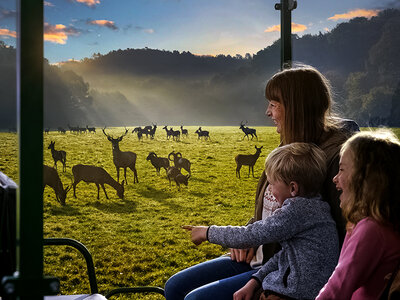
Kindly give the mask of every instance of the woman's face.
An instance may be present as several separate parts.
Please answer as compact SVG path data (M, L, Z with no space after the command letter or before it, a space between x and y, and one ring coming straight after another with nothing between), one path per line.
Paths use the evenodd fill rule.
M285 116L285 110L283 104L277 101L274 100L270 100L266 111L266 115L272 119L275 124L277 128L276 129L277 133L281 133L283 128Z
M351 151L348 149L343 152L343 153L340 159L339 166L339 171L337 175L333 179L334 184L336 185L336 189L341 192L340 199L340 208L347 202L350 196L350 186L351 178L353 174L354 166L353 155Z

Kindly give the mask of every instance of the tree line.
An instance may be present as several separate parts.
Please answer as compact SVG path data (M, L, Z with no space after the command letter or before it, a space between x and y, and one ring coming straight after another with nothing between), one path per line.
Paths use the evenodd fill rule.
M68 62L58 66L51 65L45 59L44 68L44 107L46 128L69 124L74 125L120 126L155 122L159 123L197 125L237 125L243 120L249 120L251 125L264 125L268 122L260 111L265 111L264 86L269 77L280 68L280 41L276 42L254 54L230 56L199 56L188 52L168 51L148 48L116 50L104 55L97 53L80 61ZM339 24L329 32L315 35L293 36L293 60L317 67L332 83L337 110L346 117L352 118L363 126L400 126L400 36L400 10L389 9L370 19L358 18ZM2 97L2 108L0 112L0 128L15 127L15 49L0 41L0 90Z

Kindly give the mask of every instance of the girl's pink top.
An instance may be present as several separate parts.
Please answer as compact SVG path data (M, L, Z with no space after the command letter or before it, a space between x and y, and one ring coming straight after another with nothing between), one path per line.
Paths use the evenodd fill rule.
M338 264L335 269L328 282L320 292L316 299L320 300L325 299L346 299L359 300L378 299L384 288L386 283L385 276L393 272L400 261L400 234L368 217L360 221L354 228L351 233L347 232L342 248Z

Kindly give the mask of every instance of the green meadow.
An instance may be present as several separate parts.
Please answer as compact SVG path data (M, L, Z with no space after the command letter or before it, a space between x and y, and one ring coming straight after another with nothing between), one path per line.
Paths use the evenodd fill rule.
M258 141L243 139L244 133L237 127L201 127L210 132L210 141L199 140L194 132L199 127L187 127L190 136L179 141L167 140L165 131L158 126L154 140L145 138L140 142L135 134L131 133L133 126L120 143L120 150L136 152L137 156L136 168L138 173L139 183L133 184L133 172L128 169L124 200L118 198L114 189L107 185L108 201L100 188L100 200L97 200L97 185L80 182L77 186L75 200L71 189L66 200L66 206L62 206L56 201L54 191L47 186L44 191L44 237L66 237L78 240L87 246L93 257L100 292L105 293L115 287L153 285L163 287L167 279L173 274L182 269L225 253L226 249L206 243L199 246L192 245L188 233L180 227L186 224L206 225L217 224L243 225L252 216L256 186L267 154L279 144L279 138L274 127L257 127ZM55 149L67 151L67 171L62 173L62 164L58 162L58 172L64 185L71 185L73 178L71 167L78 163L102 166L115 180L117 176L112 157L112 145L98 128L96 134L61 134L54 131L44 135L44 164L54 166L51 151L47 148L51 141L55 141ZM89 293L89 286L84 259L75 249L69 247L45 246L45 274L60 277L62 294ZM178 189L174 182L170 186L164 168L158 176L156 170L146 158L151 150L159 156L166 158L171 151L179 152L192 163L189 184ZM2 141L0 148L0 170L18 183L17 154L17 137L15 133L0 133ZM238 154L255 154L255 146L263 146L261 154L254 167L255 177L248 177L249 170L247 166L242 167L240 180L235 175L236 164L234 158ZM125 128L108 128L107 133L115 137L122 136ZM158 295L138 295L128 299L163 299ZM120 182L123 178L123 170L120 169Z
M75 200L71 189L67 197L66 206L62 206L56 201L53 189L46 187L44 193L44 237L66 237L75 239L85 244L93 256L100 293L105 293L117 287L152 285L162 287L171 275L182 269L225 253L226 249L206 243L199 246L192 244L188 234L180 226L187 224L205 225L218 224L244 225L251 216L254 208L254 196L258 178L262 171L265 158L280 142L274 127L257 127L258 141L243 139L243 132L237 127L202 127L210 132L210 141L198 140L194 132L198 127L187 127L190 136L179 141L166 140L166 132L158 127L154 140L144 138L139 142L136 135L129 132L120 143L120 150L136 152L137 156L136 166L140 183L133 184L133 172L127 169L128 184L125 188L125 196L123 200L117 197L115 190L106 185L109 199L105 198L104 192L100 189L100 200L97 200L97 189L95 184L78 183ZM79 163L101 166L116 180L116 172L112 158L112 145L98 128L96 134L61 134L54 131L44 135L44 163L53 167L53 160L48 145L55 140L55 149L67 151L67 171L62 173L62 165L58 161L58 171L64 186L73 183L72 166ZM46 246L44 252L45 274L60 277L62 294L89 293L89 286L84 259L76 250L68 247ZM159 156L166 158L171 151L179 152L192 163L192 175L187 186L182 186L180 192L174 183L170 185L163 168L159 176L146 157L151 150ZM0 133L0 170L18 183L17 154L17 137L15 133ZM234 157L238 154L255 154L255 146L263 146L261 155L254 167L255 178L248 176L248 167L244 166L241 171L241 179L236 178ZM119 299L163 299L158 295L138 295L122 296ZM125 128L109 128L106 132L115 137L122 136ZM399 137L400 129L393 129ZM121 169L120 180L124 177Z

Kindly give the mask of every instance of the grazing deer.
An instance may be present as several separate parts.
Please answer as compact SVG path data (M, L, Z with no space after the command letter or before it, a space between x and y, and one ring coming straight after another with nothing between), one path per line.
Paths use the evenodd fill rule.
M62 205L64 206L68 191L72 188L68 186L64 189L62 182L58 174L57 170L53 168L46 165L43 165L43 191L46 185L51 187L54 191L56 196L56 200Z
M254 170L253 168L259 156L260 156L261 150L264 147L262 146L259 148L256 146L255 145L256 153L252 155L244 155L240 154L235 157L235 159L237 166L236 171L236 175L239 179L240 177L240 170L243 164L249 166L249 171L248 178L250 174L250 169L252 172L253 178L254 176Z
M59 133L61 133L65 134L66 132L66 130L62 127L58 127L57 129Z
M182 168L185 169L190 175L191 173L191 169L190 171L191 164L189 160L185 158L183 158L181 153L180 152L174 153L176 152L171 152L168 156L168 158L169 160L174 162L175 168L176 166L179 170L179 172ZM171 159L171 156L173 156L173 159Z
M86 128L89 133L93 133L91 132L96 133L96 128L94 127L88 127L88 125L86 125Z
M102 187L104 192L107 199L109 199L105 188L104 184L108 184L115 189L119 198L122 199L124 198L124 179L120 184L111 177L103 168L95 166L78 164L72 167L72 171L74 178L73 186L74 196L76 199L76 185L81 181L88 183L95 183L97 187L97 198L99 201L99 194L100 186Z
M141 127L137 127L133 129L132 132L133 133L135 133L136 131L137 135L139 141L142 140L143 136L143 129Z
M119 182L119 172L120 168L124 168L124 175L126 185L127 183L126 174L126 170L128 167L133 171L134 175L134 183L139 183L138 178L136 167L135 168L137 154L129 151L121 151L119 147L119 142L121 142L124 136L128 133L128 129L125 128L125 132L121 137L115 138L105 133L105 128L101 130L107 138L112 144L113 156L113 161L117 171L117 182Z
M50 129L48 128L47 128L43 131L45 131L45 134L49 134Z
M168 168L167 172L167 176L169 180L169 184L171 187L171 180L174 180L177 186L178 186L178 190L180 190L180 184L188 185L188 179L190 178L190 174L186 175L186 176L182 174L180 170L176 167L172 166Z
M204 137L205 141L206 140L210 138L209 135L209 131L203 131L200 126L198 130L197 129L195 133L198 134L198 139L201 139L199 138Z
M62 150L57 151L54 147L55 147L55 142L51 141L50 145L48 147L51 151L52 157L54 161L54 165L57 170L57 161L61 161L63 165L63 172L66 171L66 152Z
M182 134L182 136L186 135L184 136L188 137L188 130L183 128L183 126L180 126Z
M247 124L247 120L246 123L244 124L243 125L243 120L240 125L240 126L239 130L240 129L244 132L245 136L244 134L242 141L245 137L247 137L249 141L249 135L251 135L251 139L253 139L254 135L258 141L258 138L256 134L256 129L251 128L247 127L245 127L245 124L246 124Z
M157 174L160 174L160 169L163 168L167 171L167 170L170 165L169 159L167 158L162 157L158 157L156 153L154 152L150 152L146 159L147 160L151 162L151 163L156 169Z

